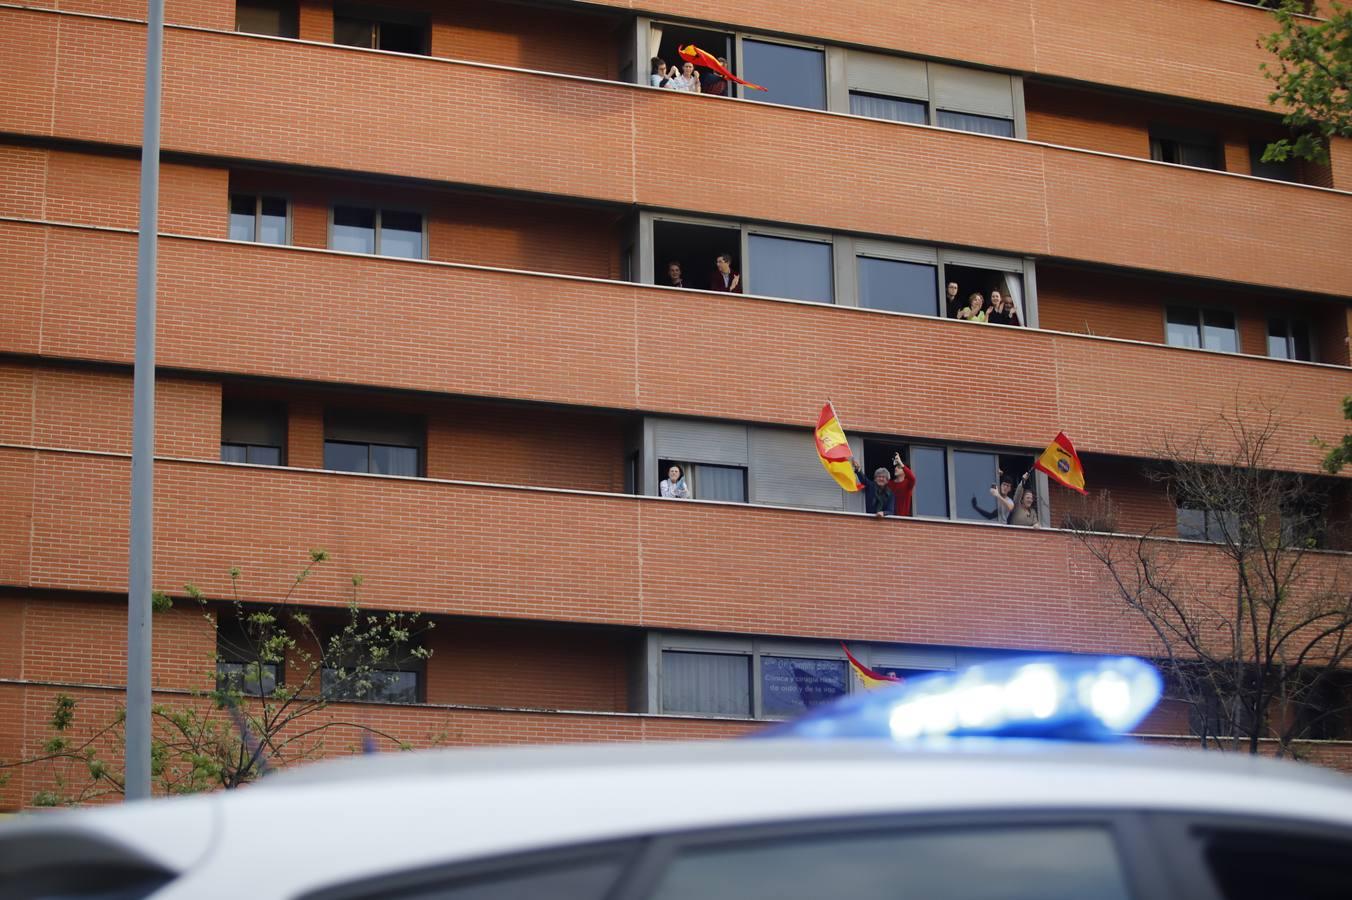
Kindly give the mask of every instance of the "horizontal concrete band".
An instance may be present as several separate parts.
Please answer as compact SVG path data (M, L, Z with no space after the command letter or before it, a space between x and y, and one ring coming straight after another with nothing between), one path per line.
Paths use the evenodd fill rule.
M1352 199L1343 193L1000 138L512 69L190 29L171 29L166 36L164 147L167 151L432 180L690 212L1053 257L1339 295L1351 274L1341 248L1352 244ZM0 53L21 63L0 73L0 92L15 99L0 114L0 131L130 146L139 140L140 78L138 24L3 8ZM668 156L676 129L688 146L736 147L736 177L720 166L671 166ZM1198 236L1218 234L1220 243L1205 244Z
M215 374L283 378L808 427L828 396L852 431L1034 449L1064 430L1082 451L1151 458L1212 429L1223 413L1257 425L1273 409L1287 425L1275 436L1274 458L1289 471L1317 472L1321 456L1310 435L1334 442L1344 429L1338 398L1352 393L1352 370L1035 330L982 326L931 318L450 264L405 261L219 241L168 237L161 242L157 360L162 367ZM131 233L0 219L0 236L14 265L6 289L7 327L0 330L0 353L129 364L132 356L135 240ZM668 340L659 323L680 321L682 340Z

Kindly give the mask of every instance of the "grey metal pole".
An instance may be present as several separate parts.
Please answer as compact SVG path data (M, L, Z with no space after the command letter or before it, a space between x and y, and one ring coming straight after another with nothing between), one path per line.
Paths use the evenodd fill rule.
M155 377L156 284L164 0L148 0L137 272L133 406L133 430L129 562L127 685L125 735L125 800L148 799L151 793L151 670L153 539L153 488Z

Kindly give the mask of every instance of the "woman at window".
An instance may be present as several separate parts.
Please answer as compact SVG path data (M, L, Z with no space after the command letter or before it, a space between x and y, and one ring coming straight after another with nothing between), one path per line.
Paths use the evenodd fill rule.
M701 87L699 75L695 70L693 63L685 62L680 71L672 71L669 75L671 82L668 86L676 90L694 93L701 93Z
M693 495L688 486L684 476L682 468L678 465L672 464L667 471L667 478L662 480L659 485L659 493L661 497L673 499L693 499Z
M987 315L987 322L993 324L999 324L1015 326L1022 326L1012 297L1005 298L999 290L992 290L990 296L991 307Z
M977 291L969 295L968 305L959 310L957 318L963 320L981 323L987 323L988 315L984 307L984 296Z

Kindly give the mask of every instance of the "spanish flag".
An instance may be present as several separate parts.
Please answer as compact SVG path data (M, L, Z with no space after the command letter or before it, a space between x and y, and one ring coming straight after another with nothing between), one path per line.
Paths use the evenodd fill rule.
M833 408L829 401L822 407L815 433L815 439L817 452L825 469L845 491L854 492L862 489L851 463L852 455L846 436Z
M1061 431L1035 463L1035 468L1045 473L1054 480L1065 486L1082 494L1086 494L1084 470L1073 445L1069 438Z
M851 653L842 641L841 645L847 657L853 674L864 689L871 689L897 683L901 683L903 679L878 673L863 665Z
M678 52L682 59L695 65L707 68L714 72L723 78L746 86L759 91L768 91L765 87L743 80L718 63L717 58L711 54L699 48L692 43L682 47L678 47Z

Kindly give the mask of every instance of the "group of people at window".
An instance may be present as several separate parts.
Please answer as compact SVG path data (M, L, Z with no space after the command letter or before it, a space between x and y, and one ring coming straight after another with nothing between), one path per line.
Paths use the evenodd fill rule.
M734 293L743 293L741 275L733 270L731 254L724 252L717 255L714 261L714 267L708 278L707 289L712 291ZM667 286L681 288L698 289L701 285L688 283L685 278L682 262L674 260L667 263Z
M729 94L729 85L726 79L711 71L699 72L691 62L685 62L680 65L668 65L662 57L654 56L651 61L650 86L692 93L699 93L724 96ZM722 57L718 57L719 64L726 68L727 60Z
M989 294L989 303L985 294L978 291L969 292L964 302L961 296L961 290L957 281L950 281L946 286L945 303L948 317L973 322L1019 326L1023 325L1013 297L998 289L990 289Z
M899 452L893 452L891 471L885 467L876 467L870 480L866 478L863 466L857 460L853 463L858 481L862 488L866 513L878 518L912 516L914 494L918 480L913 470L905 464ZM990 486L989 491L995 504L993 509L983 508L972 498L973 509L983 517L1001 524L1035 528L1040 527L1036 490L1029 482L1032 471L1025 472L1017 484L1001 470L998 474L998 482ZM659 485L659 496L670 499L686 500L694 499L694 493L680 464L671 464Z

